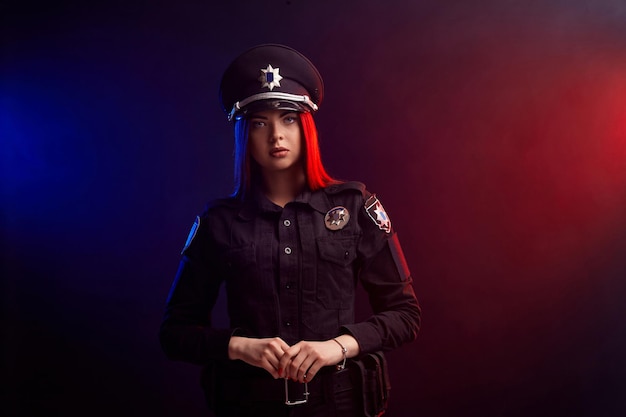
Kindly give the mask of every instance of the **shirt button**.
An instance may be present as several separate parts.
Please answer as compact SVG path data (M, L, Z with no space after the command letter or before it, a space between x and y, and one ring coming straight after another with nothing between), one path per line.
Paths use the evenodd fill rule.
M285 321L285 326L289 327L290 325L291 327L291 324L288 320L286 323Z
M289 219L285 219L283 222L284 226L288 227L292 224L291 223Z
M285 288L286 286L286 289L290 289L291 287L291 285L290 284L286 284Z
M285 254L289 255L293 252L292 251L290 247L286 247L284 250Z

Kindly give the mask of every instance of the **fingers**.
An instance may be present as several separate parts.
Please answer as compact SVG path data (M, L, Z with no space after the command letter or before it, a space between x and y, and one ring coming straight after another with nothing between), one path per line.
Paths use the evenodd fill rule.
M300 382L304 382L304 376L315 359L311 354L307 354L307 352L301 350L299 354L293 358L291 362L288 367L289 374L291 378L295 380Z
M279 378L279 362L285 352L290 347L280 338L276 337L274 338L257 339L251 338L238 338L234 344L237 349L233 348L237 354L236 358L240 359L249 364L264 369L268 372L275 378Z
M278 365L279 375L285 378L295 379L294 375L297 373L297 367L294 373L294 366L293 361L297 356L300 352L301 348L300 343L299 343L285 350L282 356L279 361Z
M289 347L282 339L278 338L272 338L274 339L269 339L262 353L262 359L264 364L263 368L267 370L274 378L278 378L281 376L279 371L280 369L279 363L284 353Z
M321 365L321 361L317 360L310 365L308 366L307 370L304 374L301 382L305 382L303 381L310 382L315 377L322 367L324 365Z
M279 369L283 370L282 377L292 379L301 382L308 382L313 379L321 367L325 365L323 345L319 342L305 342L303 341L296 344L285 351L279 363Z
M269 373L271 374L274 379L276 379L280 377L277 367L269 360L264 360L260 365L260 367L264 369Z

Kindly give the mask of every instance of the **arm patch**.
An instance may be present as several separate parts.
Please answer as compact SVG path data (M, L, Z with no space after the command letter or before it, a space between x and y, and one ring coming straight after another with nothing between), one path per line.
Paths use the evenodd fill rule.
M188 249L196 235L200 225L200 217L196 215L196 220L192 226L188 236L184 247L181 252L181 254L185 254L183 253Z
M389 217L385 211L382 205L374 193L364 202L365 209L368 215L377 226L383 231L387 233L391 233L391 221Z

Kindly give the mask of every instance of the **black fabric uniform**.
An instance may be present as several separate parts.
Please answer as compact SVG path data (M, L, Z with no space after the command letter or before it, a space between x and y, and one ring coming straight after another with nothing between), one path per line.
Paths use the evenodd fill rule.
M312 192L307 190L283 208L272 203L258 191L245 201L232 198L215 201L196 221L168 299L160 335L162 346L168 357L206 366L204 385L210 405L220 410L231 394L238 404L249 402L260 416L258 403L266 401L283 415L334 415L327 400L333 400L332 388L322 387L318 404L323 408L312 414L305 414L316 407L314 391L309 404L291 407L284 405L284 381L274 379L264 370L228 358L228 343L232 335L260 338L278 336L291 345L303 340L327 340L346 332L356 338L362 353L391 349L415 338L419 327L420 309L411 284L411 278L395 232L384 227L384 212L375 213L377 199L359 182L346 182ZM230 329L217 329L211 326L211 312L223 282L226 288ZM374 314L364 322L354 323L355 288L358 281L367 292ZM351 217L341 230L327 228L326 213L338 206L345 208ZM246 378L258 378L276 390L277 398L272 398L272 388L260 397L245 392L260 390L246 385ZM310 383L323 380L324 371ZM245 414L241 409L233 414ZM366 212L365 204L372 207Z

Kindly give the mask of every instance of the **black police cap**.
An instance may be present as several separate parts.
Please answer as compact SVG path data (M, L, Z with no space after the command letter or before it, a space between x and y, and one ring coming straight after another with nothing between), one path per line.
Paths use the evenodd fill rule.
M317 110L323 98L323 82L320 74L313 64L304 55L289 47L277 44L265 44L251 48L237 57L226 70L221 81L219 94L221 103L230 120L240 118L255 112L270 109L290 110L300 112L313 112Z

